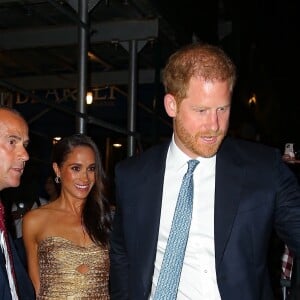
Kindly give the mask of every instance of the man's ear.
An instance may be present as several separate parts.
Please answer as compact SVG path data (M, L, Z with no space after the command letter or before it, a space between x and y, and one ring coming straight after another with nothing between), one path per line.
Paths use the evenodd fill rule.
M173 118L174 117L176 117L177 111L177 103L173 95L169 94L166 94L164 97L164 104L167 115Z

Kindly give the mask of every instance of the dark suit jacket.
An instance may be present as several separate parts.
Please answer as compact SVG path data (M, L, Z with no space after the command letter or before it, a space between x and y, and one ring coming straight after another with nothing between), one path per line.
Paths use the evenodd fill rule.
M294 175L281 159L281 153L277 150L260 144L237 140L228 137L224 141L217 155L216 164L215 207L214 215L215 233L215 255L217 282L222 300L269 300L273 299L267 265L267 256L270 237L273 227L277 233L298 256L300 252L300 193L298 184ZM139 300L148 299L151 288L158 235L166 156L169 144L165 144L160 146L156 146L140 155L122 162L116 167L116 196L117 206L114 227L111 240L111 282L112 300L128 299L133 300Z
M24 266L24 262L20 259L19 255L11 238L10 239L10 244L12 252L13 260L15 271L17 282L17 289L20 300L34 300L35 298L34 290L31 282L28 276ZM12 299L8 280L7 275L3 254L0 248L0 300L8 300Z

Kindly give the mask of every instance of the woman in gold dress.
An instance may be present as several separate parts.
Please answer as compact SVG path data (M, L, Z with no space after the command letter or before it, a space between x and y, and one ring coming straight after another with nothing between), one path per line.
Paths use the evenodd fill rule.
M55 299L59 300L66 299L109 299L108 283L109 277L109 267L108 236L111 229L111 221L110 206L107 197L104 172L102 167L100 154L96 145L90 138L82 134L75 134L62 140L53 146L53 169L56 175L55 181L60 186L60 192L57 199L26 214L23 221L23 237L27 255L28 271L36 291L37 299Z

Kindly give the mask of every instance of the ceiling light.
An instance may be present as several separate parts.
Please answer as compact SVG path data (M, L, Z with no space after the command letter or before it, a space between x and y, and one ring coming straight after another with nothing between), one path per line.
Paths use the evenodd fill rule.
M115 143L114 142L113 147L118 148L122 147L122 144L120 143Z
M93 93L91 92L87 92L86 98L86 102L88 105L92 104L93 100Z
M58 137L54 137L52 141L53 144L55 144L62 139L60 138L62 137L56 136Z

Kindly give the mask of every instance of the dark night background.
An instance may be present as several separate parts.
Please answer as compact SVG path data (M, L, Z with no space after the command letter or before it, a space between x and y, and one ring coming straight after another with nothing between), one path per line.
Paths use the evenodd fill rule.
M219 45L229 54L237 65L238 79L234 94L233 101L230 134L253 140L278 147L283 151L284 143L291 142L296 144L296 150L300 149L299 122L300 106L298 100L299 78L299 22L297 1L258 0L248 1L226 0L108 0L99 2L90 13L91 33L95 24L107 21L123 19L160 19L167 23L171 32L169 37L164 24L160 23L160 36L152 42L148 41L138 54L138 70L161 71L169 55L182 45L195 41L207 42ZM17 78L27 92L36 89L35 94L45 99L47 87L36 87L48 76L55 79L56 83L66 82L75 90L74 82L65 79L63 75L78 76L78 45L62 45L50 44L46 47L39 46L34 37L41 37L35 31L41 28L54 29L67 25L76 27L77 23L60 9L64 8L77 14L69 4L75 1L10 1L0 0L0 34L13 34L14 30L21 32L23 28L32 33L28 46L25 41L17 42L18 47L6 48L5 39L0 39L0 80L12 81ZM32 142L30 148L32 160L42 164L49 161L53 137L59 135L63 136L76 132L74 116L32 100L15 105L25 116L29 123ZM170 119L166 116L163 106L163 89L157 76L156 81L144 84L139 83L137 87L138 105L137 110L136 129L142 150L171 135ZM92 44L89 49L97 58L88 60L89 71L103 73L105 77L111 71L120 71L129 72L128 51L118 43L113 44L111 40ZM128 87L126 80L123 85L117 84L116 100L110 101L98 101L87 107L87 113L100 120L127 129ZM96 140L109 163L106 168L112 170L116 161L126 157L126 146L119 150L113 149L111 155L107 157L107 139L111 143L119 138L126 142L126 135L89 123L86 132ZM70 111L76 111L76 92L73 99L66 99L56 104ZM46 99L50 104L56 102L54 93ZM249 104L249 100L255 96L256 103ZM123 31L117 25L115 31ZM32 87L28 88L26 82L30 82ZM57 86L60 94L63 88ZM109 94L109 88L103 93ZM50 36L54 41L56 36ZM27 77L33 79L26 81Z
M182 44L189 43L193 34L201 41L208 42L221 45L231 56L238 66L239 78L235 93L232 120L232 128L235 132L250 127L248 133L254 128L261 142L282 147L285 142L294 142L300 146L300 138L299 131L300 125L299 84L298 72L299 68L299 13L297 1L275 1L271 0L237 1L233 0L215 1L196 1L190 0L182 1L162 0L153 1L162 14L172 25L176 29L178 41ZM254 92L257 98L257 104L252 106L247 105Z

